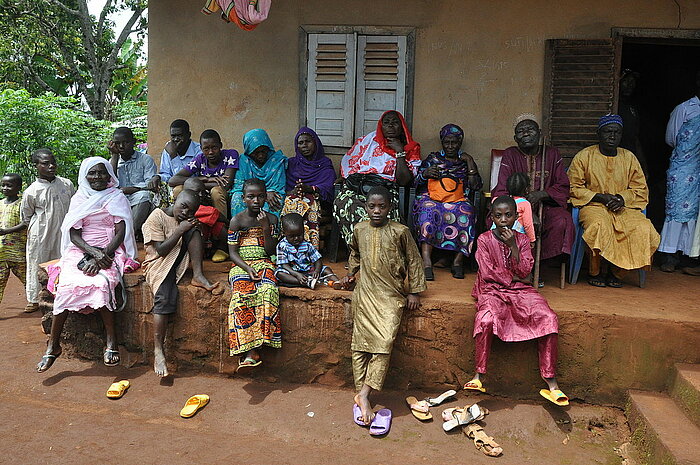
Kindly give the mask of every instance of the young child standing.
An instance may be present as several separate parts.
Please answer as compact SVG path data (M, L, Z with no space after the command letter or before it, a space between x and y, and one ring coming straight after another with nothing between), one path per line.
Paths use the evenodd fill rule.
M299 213L290 213L283 216L281 221L284 238L277 244L277 255L275 276L283 284L294 286L306 286L313 290L317 283L334 285L339 279L329 267L323 265L322 256L312 244L304 239L305 235L304 220Z
M409 229L404 225L388 219L389 212L393 207L390 192L385 188L377 185L368 192L365 207L370 219L356 224L349 248L348 275L339 282L345 286L355 281L357 272L362 271L352 298L353 323L352 346L352 364L355 387L358 392L354 398L354 421L362 426L373 426L374 415L369 398L371 393L382 389L388 366L393 344L398 331L404 307L411 311L418 310L420 303L419 293L427 289L421 256ZM384 425L372 434L387 433L390 421L390 413L385 412L389 420L377 413Z
M517 218L512 228L513 230L527 235L531 243L536 242L536 236L534 226L532 208L530 203L526 198L529 189L530 179L527 174L520 172L516 172L509 176L506 182L506 187L509 194L515 201L517 210ZM495 223L492 223L491 230L496 229Z
M61 258L61 224L68 211L71 198L75 192L75 187L70 180L56 175L57 165L55 158L50 149L43 148L37 150L32 154L31 159L37 170L37 178L27 189L22 196L21 207L21 213L22 221L28 225L26 251L27 274L26 283L27 305L24 312L32 312L38 310L38 295L41 289L38 278L39 264Z
M531 271L534 262L528 237L513 230L517 212L515 200L508 196L499 196L492 204L492 220L497 227L479 236L476 257L479 269L472 293L477 305L474 328L476 372L472 380L464 384L464 389L486 392L482 385L482 377L486 372L491 345L494 334L505 342L516 342L537 339L538 346L540 374L549 387L540 391L541 395L557 405L568 405L568 397L559 389L555 375L558 350L558 318L543 297L530 285L524 282Z
M13 173L9 173L4 175L0 181L0 189L4 197L0 204L0 302L2 302L5 288L11 272L24 284L26 284L26 265L25 261L26 233L27 225L21 221L19 192L22 186L22 179L20 175Z
M281 349L281 328L279 312L279 291L274 273L275 267L270 258L276 253L278 217L262 210L267 198L267 190L264 181L253 177L243 183L242 196L246 209L234 215L230 222L228 235L229 254L234 264L229 273L229 277L232 293L229 309L229 335L230 355L240 357L237 373L248 372L262 363L258 350L264 345Z
M186 271L191 260L193 275L191 284L213 292L220 283L211 284L203 274L202 265L204 248L202 236L198 228L200 223L194 216L199 206L199 196L193 191L183 190L177 198L174 205L165 209L156 209L149 216L142 227L146 256L143 263L146 280L154 294L153 316L154 322L154 370L157 375L163 377L168 376L164 348L167 326L171 316L177 312L178 289L177 284Z

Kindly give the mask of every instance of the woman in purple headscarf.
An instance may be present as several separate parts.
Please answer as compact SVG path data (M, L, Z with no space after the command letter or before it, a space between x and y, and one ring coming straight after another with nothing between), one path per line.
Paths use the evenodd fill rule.
M442 151L430 153L422 163L415 181L416 189L416 198L413 209L414 220L425 268L426 280L434 280L431 255L433 248L455 252L452 264L452 276L458 279L464 279L464 257L471 253L475 235L475 209L469 202L467 197L470 191L482 188L482 182L477 166L472 157L461 149L464 133L458 125L447 124L440 131Z
M319 247L319 217L322 208L329 209L333 199L336 174L331 160L325 155L324 148L317 134L311 129L303 126L298 132L295 138L295 147L296 155L289 160L286 185L287 195L282 213L282 217L289 213L297 213L303 216L305 227L305 238L317 248Z

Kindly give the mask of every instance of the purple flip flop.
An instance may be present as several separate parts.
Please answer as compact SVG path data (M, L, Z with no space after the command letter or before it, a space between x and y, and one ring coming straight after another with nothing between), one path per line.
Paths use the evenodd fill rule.
M370 425L370 434L374 436L379 436L384 435L388 433L390 429L392 418L392 412L388 409L384 408L379 410L375 414L375 416Z
M353 419L356 424L364 427L368 426L367 424L362 421L362 414L361 409L357 404L353 404Z

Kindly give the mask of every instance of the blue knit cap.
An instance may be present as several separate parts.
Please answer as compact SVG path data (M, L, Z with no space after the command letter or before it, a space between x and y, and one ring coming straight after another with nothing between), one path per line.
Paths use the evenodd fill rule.
M608 114L603 116L599 119L598 125L598 129L610 124L616 123L623 127L623 120L620 115L612 114Z

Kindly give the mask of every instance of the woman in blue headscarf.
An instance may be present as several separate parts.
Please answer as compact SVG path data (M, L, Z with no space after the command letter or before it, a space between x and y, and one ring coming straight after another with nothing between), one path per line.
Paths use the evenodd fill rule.
M242 199L243 183L248 179L255 178L265 181L267 190L267 201L263 208L279 217L285 198L286 171L288 159L281 151L276 151L267 133L262 129L254 129L247 132L243 138L244 151L239 161L239 167L231 194L231 217L246 209Z

